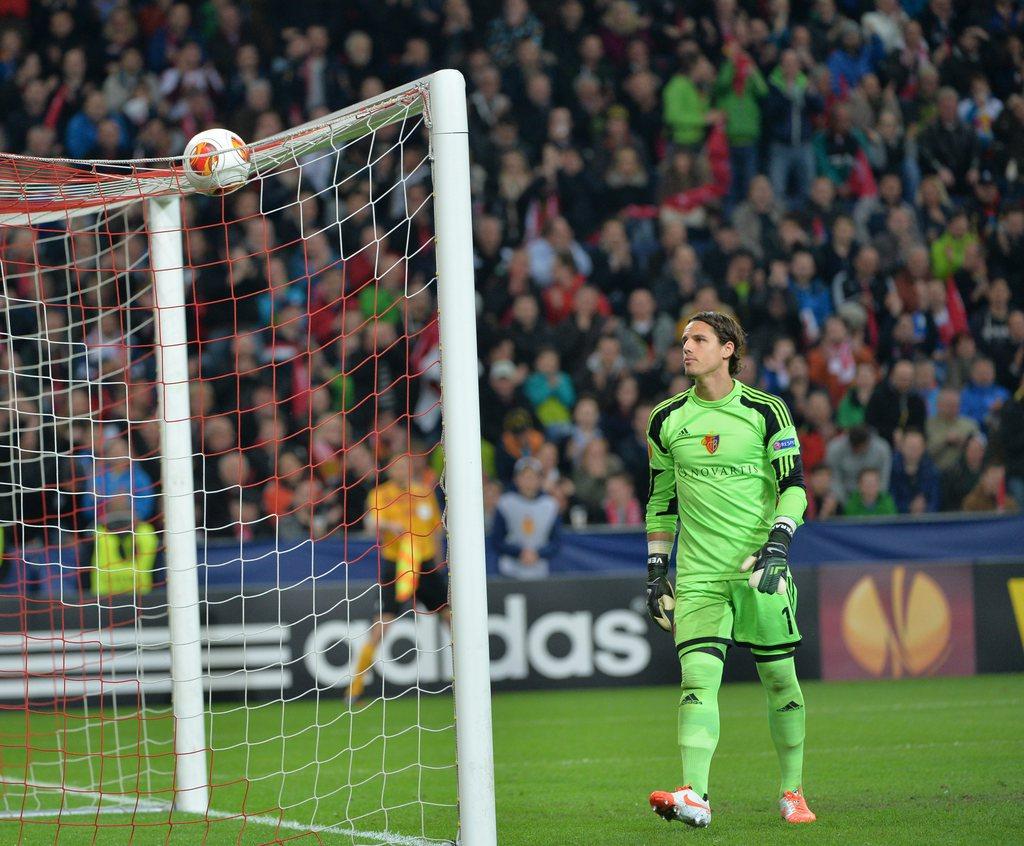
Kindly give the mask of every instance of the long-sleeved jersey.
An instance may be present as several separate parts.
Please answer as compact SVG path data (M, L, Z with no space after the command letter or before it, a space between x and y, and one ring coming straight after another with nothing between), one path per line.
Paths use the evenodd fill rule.
M734 381L733 389L719 401L701 400L692 388L655 406L649 421L650 487L646 517L646 531L674 533L679 525L676 570L692 579L713 580L747 577L738 569L743 560L762 546L776 517L786 516L800 526L807 503L798 438L788 409L782 399Z

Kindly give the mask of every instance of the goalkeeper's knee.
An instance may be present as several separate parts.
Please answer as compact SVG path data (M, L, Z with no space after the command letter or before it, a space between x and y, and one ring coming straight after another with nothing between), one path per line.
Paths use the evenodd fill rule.
M755 660L758 673L767 694L770 708L778 702L785 706L795 702L798 706L803 706L803 696L796 673L794 658L790 655L780 660L775 656L763 656L755 655Z
M680 659L682 673L681 688L682 692L681 701L686 701L689 695L697 698L699 705L716 700L722 677L724 662L722 658L704 651L696 650L684 654Z

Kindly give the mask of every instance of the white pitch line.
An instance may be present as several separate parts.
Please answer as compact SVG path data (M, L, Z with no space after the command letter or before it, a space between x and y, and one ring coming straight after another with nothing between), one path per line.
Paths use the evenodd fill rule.
M369 838L383 844L394 844L394 846L435 846L439 841L407 836L389 832L366 831L338 826L309 825L268 816L254 815L246 815L239 812L226 812L209 809L206 815L213 817L243 819L248 822L305 832L337 834L352 837Z
M126 805L115 805L109 807L101 808L92 807L72 808L66 808L58 810L47 810L39 809L22 811L17 813L11 812L0 812L0 822L16 820L26 818L32 818L95 815L107 812L128 813L136 810L141 813L167 812L165 810L154 807L139 807L137 810L134 804Z
M337 826L311 825L264 815L248 815L241 812L230 812L209 808L205 815L192 813L193 816L243 820L252 823L297 831L336 834L344 836L372 839L378 843L390 846L437 846L438 841L403 835L385 831L365 831L349 827ZM104 811L119 813L166 813L173 810L171 804L152 800L125 801L108 794L82 789L65 784L38 781L24 786L57 789L70 789L77 795L94 797L100 799L102 808L80 808L49 811L35 810L20 812L16 816L11 812L0 812L0 820L12 820L25 817L37 817L94 814Z

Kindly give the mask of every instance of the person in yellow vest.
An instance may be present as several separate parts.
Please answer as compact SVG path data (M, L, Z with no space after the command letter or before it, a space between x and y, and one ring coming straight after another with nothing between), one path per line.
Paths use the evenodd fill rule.
M145 520L133 521L129 496L117 496L108 501L104 521L95 526L95 542L92 564L93 570L92 591L99 596L128 593L135 594L148 594L153 588L153 570L159 546L158 536L153 525Z
M373 663L376 650L389 623L401 612L418 604L429 613L440 613L445 620L449 620L447 575L442 562L442 516L434 491L413 475L413 468L409 455L399 455L387 469L387 480L371 490L367 497L366 528L375 534L380 548L379 582L380 590L380 609L371 629L369 638L360 651L356 669L348 690L349 701L356 701L364 695L367 672Z
M143 594L152 591L154 566L160 542L151 520L155 516L157 501L156 485L138 462L131 459L129 443L123 436L105 439L96 460L92 481L92 490L95 513L95 543L91 563L93 572L92 592L97 595L125 593Z

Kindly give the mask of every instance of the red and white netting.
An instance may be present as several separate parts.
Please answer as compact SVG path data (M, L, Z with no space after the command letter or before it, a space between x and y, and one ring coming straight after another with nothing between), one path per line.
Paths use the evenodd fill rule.
M393 570L382 565L380 511L398 506L381 491L426 489L442 508L439 447L441 421L427 90L417 85L251 145L254 175L247 187L224 198L193 195L176 162L52 162L0 156L0 529L0 841L110 843L449 842L455 831L455 785L449 630L442 615L402 606L365 676L367 697L352 706L343 695ZM166 421L191 419L209 807L203 814L175 811L175 754L161 444ZM151 264L153 197L180 196L190 410L161 404L160 305ZM398 535L420 538L441 528L399 509ZM419 565L425 571L442 567L440 550Z

